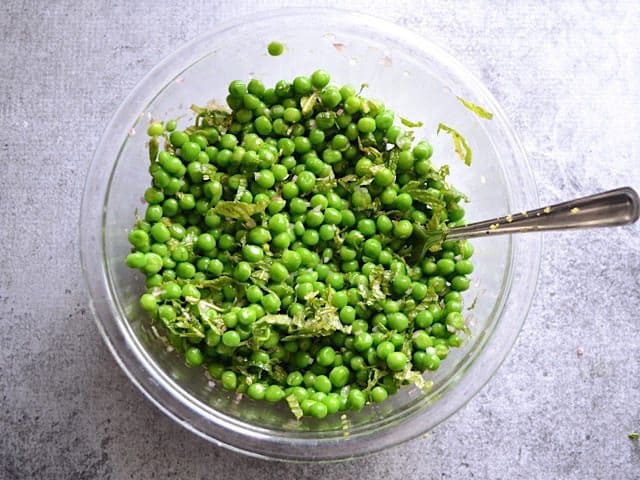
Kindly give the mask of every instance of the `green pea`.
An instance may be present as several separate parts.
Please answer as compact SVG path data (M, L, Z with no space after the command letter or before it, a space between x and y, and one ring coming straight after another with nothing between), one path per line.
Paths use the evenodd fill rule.
M151 295L152 294L144 293L140 298L140 304L143 309L149 312L155 312L157 308L157 302L155 296Z
M268 294L263 296L261 300L261 304L267 313L275 313L280 310L281 304L281 300L277 295L273 293Z
M462 302L458 301L455 301L451 300L453 301L448 301L445 303L444 314L446 315L453 312L461 312L463 307ZM452 293L460 293L458 292L449 292Z
M312 88L312 82L310 78L305 76L299 76L294 79L293 84L294 91L298 94L304 95L310 92Z
M350 210L342 210L341 213L342 218L341 223L341 225L348 228L353 226L356 222L355 214Z
M263 293L261 289L256 285L251 285L247 289L246 288L245 295L247 299L250 303L259 303L263 297Z
M348 398L348 405L351 410L357 411L361 410L364 406L366 402L366 398L364 393L360 390L354 388L349 391Z
M241 281L245 281L251 276L252 269L249 263L245 262L239 262L233 272L233 276L236 280Z
M373 133L376 129L376 122L374 118L368 117L362 117L357 123L358 130L363 133Z
M399 331L405 331L408 327L408 318L404 313L400 312L393 313L389 313L387 316L388 323L388 327L394 330Z
M308 193L312 191L315 185L316 179L315 175L311 172L303 171L298 177L296 183L300 191L304 193Z
M227 370L222 373L221 377L223 388L230 390L235 390L237 387L237 376L233 371Z
M340 398L339 394L335 393L331 393L325 398L322 401L327 408L327 414L333 414L339 411L340 407Z
M441 360L440 359L436 354L427 354L426 360L425 363L426 368L433 371L438 369L440 365Z
M325 375L318 375L315 379L313 386L317 392L321 392L326 394L331 392L332 388L332 384L329 378Z
M309 136L308 136L310 143L314 146L318 146L322 145L325 140L325 135L324 131L316 128L315 128L309 132Z
M274 403L278 402L284 399L285 393L283 389L278 385L271 385L265 389L264 399L269 402Z
M185 143L189 140L189 135L182 131L173 131L170 135L169 139L171 144L175 147L179 148Z
M309 408L309 414L314 417L317 418L321 418L319 419L326 417L328 412L327 406L323 402L317 401L316 400Z
M195 347L191 347L186 350L185 355L185 359L187 366L192 367L196 367L202 365L204 360L204 356L202 352L199 348Z
M401 352L396 352L394 351L387 356L386 359L387 366L393 371L398 371L402 370L405 366L407 364L408 360L405 354Z
M413 200L411 196L407 192L398 194L393 203L395 208L404 212L408 211L411 208Z
M135 252L128 255L126 259L126 262L129 267L139 269L144 269L146 265L147 259L144 253L140 252Z
M392 288L395 293L399 295L404 295L411 286L412 285L412 281L410 277L406 275L402 274L397 274L394 278L392 284Z
M437 264L437 270L440 275L446 276L452 274L455 270L455 261L448 259L444 258L437 261L436 266Z
M353 323L355 319L356 315L355 308L349 305L347 305L340 310L340 314L339 315L341 322L348 325Z
M221 340L221 335L212 330L208 330L205 338L206 344L206 345L210 347L214 347L220 344Z
M386 360L389 354L395 351L395 347L392 342L386 341L382 341L384 342L379 343L376 349L376 356L382 360Z
M386 389L382 386L375 386L371 391L370 396L372 401L376 403L380 403L386 400L388 396L388 393Z
M433 323L434 319L432 313L428 310L421 310L416 316L414 321L417 327L422 328L427 328Z
M369 218L365 218L358 221L357 226L358 230L366 237L370 237L376 234L376 224L374 220Z
M247 389L247 394L251 399L258 400L263 400L265 397L265 393L267 388L264 384L260 383L252 383Z
M395 179L395 175L387 168L383 167L376 172L374 176L374 180L375 184L381 187L386 187L392 184Z
M201 298L201 294L199 289L195 285L189 284L185 284L181 290L181 296L190 302L194 303Z
M424 141L420 142L414 147L413 152L414 157L418 160L429 159L432 154L432 147L430 143Z
M149 234L145 231L141 229L135 229L129 233L128 238L129 242L135 247L140 248L145 246L149 244Z
M387 110L380 113L375 117L376 128L385 131L389 129L393 124L394 120L394 116L393 112Z
M208 266L207 271L211 274L215 276L219 276L223 271L224 267L224 264L218 259L211 259Z
M362 101L359 97L355 96L349 96L344 103L346 112L350 114L354 114L359 112L362 108Z
M247 244L242 247L242 253L244 258L247 262L254 263L261 261L264 257L264 250L260 247L256 245L251 245Z
M334 362L336 357L336 353L334 349L329 346L325 346L317 353L316 360L319 365L326 366L331 366Z
M431 337L423 330L417 330L413 333L412 340L413 346L417 349L425 351L428 348L433 346L433 341Z
M407 220L400 220L394 225L393 234L398 238L403 239L407 239L412 235L413 231L413 226L411 222Z
M463 259L456 262L455 269L456 273L463 276L468 275L472 273L474 268L472 262L466 259Z
M204 252L208 252L212 250L216 245L215 238L211 234L206 233L199 235L196 244L199 249Z
M240 336L238 332L234 330L227 330L222 336L222 342L225 346L229 347L234 348L239 346L241 342Z
M365 241L363 248L363 253L372 259L377 260L379 257L382 250L382 246L379 240L375 238L370 238Z
M460 275L456 275L458 276L454 276L451 280L451 287L453 290L460 291L464 291L468 289L470 285L470 283L469 279L464 276Z
M178 277L184 279L188 279L193 278L196 272L196 268L192 263L188 262L182 262L177 265L176 269L176 273Z
M354 345L355 349L361 352L367 350L371 347L373 343L373 339L370 333L364 332L357 335L354 340Z
M149 274L157 273L161 270L163 266L163 262L162 257L154 253L148 252L150 253L145 253L144 271Z

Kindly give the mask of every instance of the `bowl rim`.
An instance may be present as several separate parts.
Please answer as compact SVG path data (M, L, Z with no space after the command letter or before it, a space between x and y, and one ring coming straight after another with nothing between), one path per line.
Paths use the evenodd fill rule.
M212 414L193 402L185 405L191 395L176 391L174 382L161 379L163 372L150 362L158 371L149 371L149 362L146 353L128 327L128 322L118 319L113 307L118 301L114 295L104 245L104 224L105 208L115 164L102 161L103 158L118 158L126 140L116 149L109 140L139 120L139 115L177 74L173 63L179 58L182 72L215 49L204 45L208 39L251 22L253 18L246 16L223 22L188 42L167 56L142 78L121 104L107 126L95 151L86 178L80 212L81 267L90 296L89 303L96 325L115 360L133 383L154 405L172 419L197 435L225 448L260 458L293 461L325 461L340 460L369 454L416 437L443 422L461 408L479 392L495 373L508 355L521 329L531 304L538 278L541 255L541 235L531 235L527 249L532 264L526 274L532 291L522 293L524 300L520 305L520 318L515 328L504 338L506 342L489 370L454 408L450 409L428 428L421 429L415 425L410 428L403 422L386 426L386 441L361 441L360 447L350 450L337 444L330 455L311 457L300 455L298 449L277 453L244 446L247 435L255 442L272 442L273 436L261 431L259 427L247 428L247 424L222 413L214 430L209 429ZM391 35L401 42L423 51L465 82L494 114L493 121L499 123L524 175L524 188L536 204L538 199L533 174L524 149L498 103L481 82L450 54L427 38L382 19L355 11L330 8L281 8L262 12L260 19L317 15L346 17L372 30ZM502 310L511 293L514 265L519 245L509 241L510 254L500 298L493 309ZM477 353L480 357L499 326L498 320ZM323 446L323 439L293 439L306 445ZM461 373L469 370L474 364L461 364ZM457 385L457 381L444 387ZM370 436L376 431L365 434Z

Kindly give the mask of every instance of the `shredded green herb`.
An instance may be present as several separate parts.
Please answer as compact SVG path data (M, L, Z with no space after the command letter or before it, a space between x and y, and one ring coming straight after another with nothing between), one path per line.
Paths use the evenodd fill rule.
M251 217L256 214L264 212L268 204L266 202L257 204L251 204L238 201L221 201L213 208L213 212L224 217L232 219L241 220L245 222L250 226L255 226L255 223Z
M158 153L159 149L159 145L158 141L156 137L152 137L149 142L148 148L149 154L149 158L152 163L156 160Z
M423 126L424 125L422 121L414 122L409 120L403 117L400 117L400 120L403 125L410 128L419 128Z
M472 151L464 137L457 131L451 127L444 124L440 123L437 129L437 134L442 130L451 135L454 145L454 149L457 154L464 162L468 166L470 166L472 161Z
M311 95L303 99L301 103L301 110L303 115L307 115L311 113L318 102L319 102L320 98L319 92L313 92Z
M294 395L290 395L286 397L286 400L288 404L291 411L295 417L298 420L304 416L302 409L298 400Z
M471 102L461 97L457 96L456 98L467 108L480 117L484 119L491 120L494 114L486 110L478 105Z
M196 105L192 105L190 109L196 113L195 124L191 129L193 131L203 128L215 127L222 135L227 132L233 120L232 116L229 112L214 105L207 107L200 107Z
M422 203L433 210L438 210L445 207L445 202L437 195L429 191L424 183L419 181L410 181L402 188L401 192L410 194L414 200Z

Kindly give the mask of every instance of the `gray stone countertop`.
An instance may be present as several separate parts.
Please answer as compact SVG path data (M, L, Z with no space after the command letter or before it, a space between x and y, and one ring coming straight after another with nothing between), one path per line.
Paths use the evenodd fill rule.
M0 259L0 478L136 478L369 478L510 479L640 479L640 444L626 436L640 427L640 227L545 235L542 271L533 305L517 344L495 377L469 404L425 438L419 438L389 451L339 465L287 465L252 459L213 446L179 427L150 404L117 367L93 323L79 266L77 223L84 176L102 130L123 98L160 58L221 20L278 5L308 5L304 2L260 1L172 2L0 1L0 242L4 252ZM365 10L427 36L448 49L481 78L503 106L529 153L542 202L552 202L622 185L640 186L640 5L637 1L399 2L369 0L348 3L350 8ZM317 0L316 5L340 5L345 2Z

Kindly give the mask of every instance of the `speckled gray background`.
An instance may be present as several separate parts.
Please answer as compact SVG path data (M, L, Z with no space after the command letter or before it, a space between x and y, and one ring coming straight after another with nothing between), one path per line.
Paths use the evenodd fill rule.
M0 386L0 478L136 478L323 478L636 479L640 477L640 445L626 436L640 427L640 227L546 236L542 271L532 310L517 345L492 382L460 412L429 435L384 453L340 465L286 465L250 459L215 447L193 436L157 411L125 378L105 348L91 317L78 264L77 219L84 176L102 128L129 91L159 59L219 21L284 2L163 2L95 1L77 2L6 0L0 3ZM348 4L390 19L447 47L480 77L503 105L530 155L542 200L547 203L624 184L640 187L640 6L636 0L613 2L480 2L384 2L372 0ZM320 5L344 3L316 1Z

